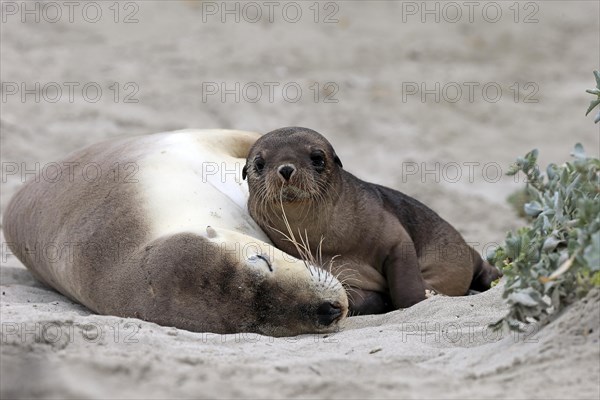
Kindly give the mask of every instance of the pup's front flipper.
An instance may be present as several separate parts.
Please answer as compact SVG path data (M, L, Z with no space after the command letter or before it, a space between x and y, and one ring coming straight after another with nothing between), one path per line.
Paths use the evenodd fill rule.
M349 302L349 307L351 315L359 315L380 314L394 310L393 309L389 295L378 291L365 290L352 287L347 291Z
M412 242L403 241L392 248L384 264L384 272L388 285L393 309L407 308L421 301L426 299L426 286L422 276L420 267L418 261L416 251Z

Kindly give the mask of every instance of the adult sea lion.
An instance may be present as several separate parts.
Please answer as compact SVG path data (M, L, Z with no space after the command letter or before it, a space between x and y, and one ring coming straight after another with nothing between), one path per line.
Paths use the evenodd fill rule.
M331 264L332 272L349 287L350 310L355 313L379 313L410 306L425 299L427 290L453 296L465 295L470 289L481 291L489 289L491 282L501 276L500 272L483 260L451 225L422 203L402 193L380 185L365 182L345 171L331 144L320 134L312 130L299 127L287 127L270 132L258 139L251 148L242 175L248 180L250 191L248 206L250 214L271 239L276 246L293 255L309 252L326 264L337 257ZM288 227L306 242L305 248L298 248L288 240Z
M9 247L36 278L97 313L139 318L161 324L190 330L220 333L251 332L279 336L335 330L345 317L348 309L346 294L339 281L315 265L306 264L275 248L246 212L247 186L238 176L249 149L259 135L255 133L229 130L186 130L173 132L111 140L79 150L55 165L54 174L47 171L24 185L11 200L5 212L3 227Z

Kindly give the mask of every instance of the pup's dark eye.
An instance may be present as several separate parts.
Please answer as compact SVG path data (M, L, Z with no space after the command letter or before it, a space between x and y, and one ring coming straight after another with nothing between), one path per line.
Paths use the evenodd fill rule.
M313 152L310 156L312 164L317 170L317 171L321 171L324 169L325 165L325 160L324 155L320 152Z
M264 168L265 164L265 160L259 157L254 160L254 162L255 170L260 173Z

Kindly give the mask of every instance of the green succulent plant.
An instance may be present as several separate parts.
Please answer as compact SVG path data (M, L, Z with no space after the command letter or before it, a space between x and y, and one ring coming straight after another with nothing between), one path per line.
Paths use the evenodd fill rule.
M596 106L600 105L600 72L596 70L595 69L594 74L596 81L596 88L594 89L590 89L586 90L586 92L597 96L597 98L591 101L587 111L586 112L586 117ZM598 113L595 118L593 122L598 123L600 120L600 111L598 111Z
M572 154L573 160L562 165L549 164L543 174L537 165L538 151L534 150L519 158L509 170L508 175L525 174L527 183L524 196L527 200L523 207L523 213L528 217L529 225L508 233L503 244L489 257L489 261L503 270L506 281L503 296L509 305L509 314L491 326L498 328L507 324L511 329L521 330L529 323L547 323L560 313L565 307L586 295L591 288L600 285L600 159L586 156L582 145L577 143ZM598 88L587 92L598 95L598 100L592 101L586 115L600 103L600 72L594 71ZM595 121L600 120L600 112Z

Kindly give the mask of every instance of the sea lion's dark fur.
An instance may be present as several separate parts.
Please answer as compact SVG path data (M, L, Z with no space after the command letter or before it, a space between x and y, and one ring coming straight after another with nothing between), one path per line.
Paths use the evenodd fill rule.
M482 291L489 289L491 283L502 274L482 259L452 226L424 204L400 192L383 186L362 181L343 169L342 163L329 142L319 133L306 128L292 127L275 130L258 139L250 150L243 173L248 180L250 191L248 206L250 213L277 246L287 252L298 256L297 251L279 232L286 232L282 214L282 206L294 232L307 238L313 255L318 256L319 241L323 238L321 251L325 262L339 255L333 264L333 269L349 287L350 309L356 313L377 313L410 306L426 298L426 289L452 296L464 295L471 289Z

